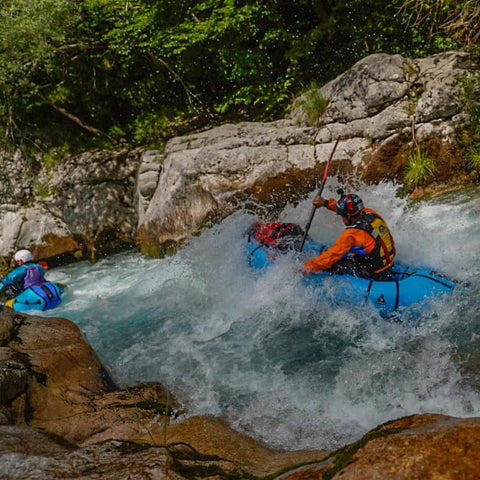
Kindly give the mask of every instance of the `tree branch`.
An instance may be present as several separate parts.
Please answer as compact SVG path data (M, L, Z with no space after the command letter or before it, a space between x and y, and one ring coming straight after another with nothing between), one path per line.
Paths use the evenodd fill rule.
M147 56L156 63L161 65L171 72L177 81L179 81L187 94L187 98L190 104L195 111L199 112L193 102L194 101L198 103L203 111L209 114L211 113L209 111L197 96L188 88L183 79L166 61L150 52L146 52Z
M70 113L64 108L54 104L54 103L47 99L44 95L39 92L37 93L42 100L53 108L62 115L72 121L83 129L95 135L100 137L104 137L113 142L116 142L113 138L104 133L100 130L85 123L81 119L74 115Z

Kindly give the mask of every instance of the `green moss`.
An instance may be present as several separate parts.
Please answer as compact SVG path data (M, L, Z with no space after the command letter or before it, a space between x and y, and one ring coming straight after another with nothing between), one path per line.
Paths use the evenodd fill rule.
M206 461L221 461L222 459L216 455L211 455L203 454L197 451L194 447L184 442L172 443L169 447L168 446L169 451L174 458L178 460L183 460ZM185 447L180 450L178 447L180 446ZM186 446L189 450L185 449Z
M293 465L290 465L286 466L278 471L275 472L262 478L262 480L272 480L286 473L299 468L310 465L314 465L318 464L322 462L330 457L330 454L318 460L316 460L308 461Z
M172 241L168 241L160 245L154 245L150 244L146 245L145 244L140 247L140 250L143 255L148 256L154 258L162 258L168 256L174 255L178 250L180 246L179 242Z
M469 121L465 129L459 134L459 143L464 147L466 154L466 163L468 167L473 170L478 170L480 167L480 81L480 74L478 73L473 75L460 77L459 81L462 92L460 99L463 105L464 111L469 115Z
M353 456L362 448L372 440L399 433L407 428L400 428L402 427L394 428L386 428L388 424L381 425L369 432L359 440L338 450L327 457L328 458L332 457L333 459L334 465L322 473L322 480L330 480L339 472L352 463L353 463L357 460Z
M47 171L51 171L54 170L55 166L62 161L65 157L71 153L70 144L66 143L58 147L52 147L46 154L41 157L41 161L44 165Z
M174 411L165 404L152 399L148 399L150 400L146 400L138 402L131 406L139 408L143 410L153 410L155 413L164 415L166 414L170 417L175 415Z
M403 63L403 68L406 76L414 76L418 74L416 67L409 61L407 61Z
M39 200L43 200L47 198L51 195L50 191L47 185L44 184L37 180L34 180L33 185L33 190L35 194L39 199Z
M246 478L254 479L255 477L247 475L236 470L232 471L223 470L219 465L185 465L180 463L174 462L172 469L181 476L188 479L195 480L199 478L216 477L225 480L242 480Z
M74 450L78 448L78 445L74 444L75 443L70 442L63 437L56 433L47 430L43 428L35 427L31 427L35 430L40 433L44 435L58 445L70 450Z
M121 445L120 446L120 450L122 454L132 454L144 451L152 448L152 447L149 443L138 441L133 440L129 441L122 441Z
M411 116L415 114L419 99L418 95L414 97L410 97L408 102L406 110L408 115Z

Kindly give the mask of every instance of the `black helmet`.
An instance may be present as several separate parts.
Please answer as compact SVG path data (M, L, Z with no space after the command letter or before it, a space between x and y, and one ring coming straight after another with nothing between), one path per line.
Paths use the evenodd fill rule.
M341 197L341 199L337 203L337 208L336 213L344 217L350 218L355 216L361 212L364 208L364 204L360 197L354 194L348 194Z

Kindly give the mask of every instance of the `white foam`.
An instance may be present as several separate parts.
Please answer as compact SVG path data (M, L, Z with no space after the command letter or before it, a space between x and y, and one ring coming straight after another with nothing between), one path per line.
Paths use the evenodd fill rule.
M414 204L397 196L397 186L386 183L374 187L360 186L358 190L366 205L384 215L395 236L399 260L425 265L472 281L469 293L436 300L413 315L407 324L387 322L370 310L336 305L333 291L321 303L310 289L301 287L298 262L289 257L259 276L248 267L243 256L243 233L256 217L240 211L192 240L175 256L163 259L148 259L133 253L117 255L92 265L85 263L50 271L50 278L68 283L73 293L72 299L51 313L75 320L104 363L111 369L120 385L152 380L163 382L188 408L190 414L226 415L234 426L278 448L332 448L354 439L386 420L417 412L437 412L457 416L480 415L480 399L463 371L469 356L460 352L480 331L478 312L479 225L480 191ZM338 217L325 209L317 210L310 236L323 243L332 243L344 227ZM288 206L279 219L305 224L311 209L310 198L295 206ZM336 196L334 187L326 188L324 196Z

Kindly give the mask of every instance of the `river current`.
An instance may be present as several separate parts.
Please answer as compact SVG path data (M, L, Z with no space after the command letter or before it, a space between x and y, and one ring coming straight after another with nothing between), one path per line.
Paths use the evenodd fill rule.
M426 266L471 283L464 294L457 292L424 305L417 314L402 321L385 321L373 307L338 305L332 297L319 301L313 292L303 287L296 259L283 260L260 276L248 267L243 254L243 232L258 217L246 210L239 211L190 240L175 256L153 260L133 252L106 257L95 264L85 262L49 271L48 279L67 283L70 288L70 299L48 315L65 317L77 323L85 337L121 387L144 381L159 381L175 395L191 415L206 414L224 416L234 428L278 449L322 448L332 449L357 439L376 425L409 414L430 412L463 417L480 415L480 188L448 195L434 200L413 203L398 195L397 186L386 183L373 187L361 186L355 191L363 198L365 205L378 211L387 220L396 241L397 259L403 263ZM331 244L344 228L340 218L325 209L317 210L309 236L322 243ZM311 209L310 199L285 209L278 219L306 225ZM323 196L336 196L335 189L327 184Z

